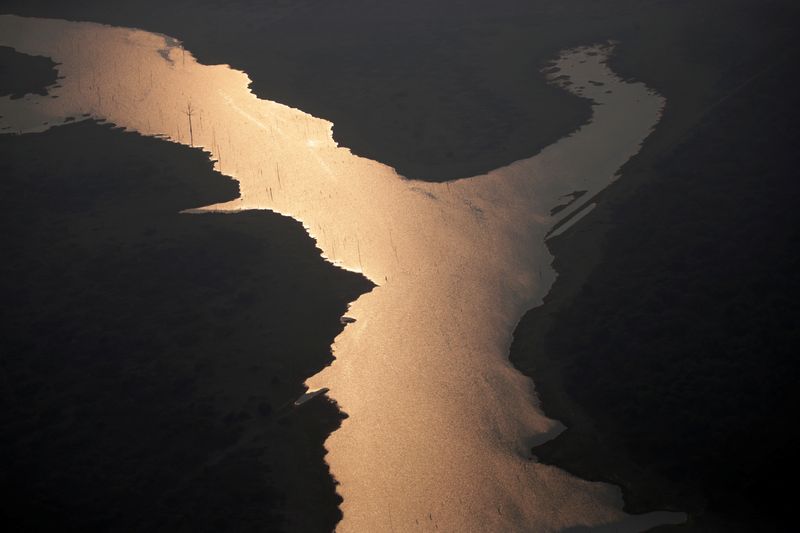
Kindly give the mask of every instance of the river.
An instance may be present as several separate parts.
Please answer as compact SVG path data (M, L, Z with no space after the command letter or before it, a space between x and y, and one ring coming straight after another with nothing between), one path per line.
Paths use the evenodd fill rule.
M326 442L327 460L343 497L341 531L552 531L583 527L636 532L661 524L683 521L683 513L656 512L635 516L626 514L618 487L581 480L530 456L531 447L557 435L564 426L542 414L533 384L507 361L513 330L523 313L542 302L556 276L546 242L548 234L584 208L616 175L658 123L665 100L642 84L620 80L605 64L614 45L604 44L564 51L544 72L554 83L593 102L592 121L532 157L484 174L440 184L405 179L388 166L356 156L333 140L332 123L250 93L248 75L224 65L201 65L176 39L139 30L88 23L0 16L0 44L26 54L48 56L58 63L59 81L46 95L28 95L20 99L0 98L0 133L34 133L70 121L92 119L207 151L218 171L239 181L240 197L232 202L192 209L190 213L267 209L299 219L328 261L368 277L378 286L352 303L347 316L354 318L333 342L334 363L306 381L310 391L325 388L348 417Z

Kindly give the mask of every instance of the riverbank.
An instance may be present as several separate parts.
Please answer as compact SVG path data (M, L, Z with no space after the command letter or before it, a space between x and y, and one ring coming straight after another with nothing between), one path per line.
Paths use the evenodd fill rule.
M793 451L799 437L792 425L798 400L793 390L799 372L791 357L798 347L791 318L797 315L795 274L798 263L795 206L798 199L796 141L798 133L793 93L797 77L791 66L796 59L780 35L763 35L750 48L763 51L749 66L727 72L720 96L680 135L679 120L666 113L663 126L623 173L623 179L604 193L597 209L575 228L551 243L560 275L543 306L530 312L517 327L511 360L535 379L545 412L566 424L568 429L556 439L533 451L539 458L585 478L609 481L623 487L629 512L661 508L686 510L692 516L688 524L675 530L722 531L780 530L794 521L790 496L779 489L797 476Z
M720 8L714 1L675 7L633 5L623 2L593 6L578 2L561 9L477 13L461 10L442 27L436 13L391 12L382 18L375 10L343 10L327 23L328 9L308 11L309 3L260 12L223 8L189 9L190 4L85 2L48 6L49 2L27 3L17 9L9 1L4 9L18 13L93 20L160 31L184 39L203 62L229 62L251 74L257 94L293 105L335 122L337 140L364 155L393 164L405 175L433 179L473 174L525 156L567 133L587 117L588 105L579 99L554 100L539 74L539 60L566 46L610 38L622 41L613 68L645 81L670 100L664 121L646 145L640 157L625 168L624 177L585 220L553 244L562 280L539 317L554 311L552 301L569 302L583 284L579 276L587 276L603 260L602 247L611 224L620 220L610 204L616 194L620 206L640 187L652 181L655 172L651 169L728 90L757 69L763 55L748 37L775 22L761 19L756 7L769 11L775 4L758 3L748 14L739 8L754 3L742 2ZM548 410L545 387L559 382L555 373L544 379L537 369L534 378ZM579 246L573 240L591 226ZM575 446L576 456L592 448ZM238 28L237 32L222 32L218 28ZM330 47L333 52L320 55L320 49ZM572 278L573 290L564 289ZM377 38L391 25L384 39Z
M344 530L381 530L436 517L434 525L450 530L522 530L533 524L545 530L612 524L621 531L637 531L650 525L680 521L682 516L662 513L630 518L621 513L622 502L615 487L587 484L558 470L529 462L527 445L532 435L551 436L554 425L533 408L533 384L511 368L507 360L511 333L523 311L543 297L553 278L543 237L553 223L547 215L577 189L591 195L608 185L613 175L637 150L659 119L664 100L641 83L624 83L603 65L611 47L582 48L563 53L551 73L577 93L591 95L595 102L593 122L534 157L484 175L447 186L404 181L388 167L353 156L349 150L337 147L330 136L330 124L293 109L252 97L243 74L223 67L203 66L174 46L165 52L163 36L88 23L3 17L4 43L25 52L54 58L66 80L50 97L3 103L4 122L14 130L33 132L75 116L90 116L159 138L205 148L239 183L240 198L202 209L207 212L271 209L299 219L329 260L384 284L352 305L349 312L358 320L335 339L333 364L306 381L311 389L327 388L342 410L353 417L326 441L327 461L340 485ZM458 309L492 310L468 323L441 320ZM188 100L205 121L180 132L185 118L178 111ZM516 283L503 290L508 272L519 272ZM472 479L457 492L460 505L454 505L453 485ZM462 453L452 457L450 439L461 443ZM81 79L98 80L94 90L86 91ZM129 83L119 86L117 73L130 73ZM447 440L436 420L447 420ZM475 386L480 387L482 402L473 401ZM494 419L494 429L483 428L483 420ZM421 319L408 324L408 315ZM474 511L465 516L460 506Z
M181 210L235 198L237 183L212 171L206 153L85 121L29 136L0 136L2 262L2 396L0 452L7 462L0 479L6 499L0 519L17 531L131 531L154 530L189 531L251 530L330 531L340 519L338 495L324 460L323 440L338 427L343 416L332 403L321 397L295 408L291 405L303 392L303 380L331 362L330 343L343 327L338 321L348 303L372 287L364 278L326 264L300 224L268 211L223 215L186 215Z

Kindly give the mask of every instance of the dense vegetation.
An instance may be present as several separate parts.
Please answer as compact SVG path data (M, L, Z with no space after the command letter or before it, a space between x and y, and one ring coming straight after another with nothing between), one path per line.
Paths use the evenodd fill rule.
M302 381L331 361L329 344L342 326L337 322L347 303L371 287L365 279L325 264L299 223L266 211L229 215L187 215L178 211L236 197L236 183L213 172L203 153L91 123L81 123L34 135L0 137L0 223L3 260L0 264L0 402L0 488L4 495L0 520L7 531L330 531L339 519L338 496L324 460L323 441L342 419L336 407L321 397L296 409L290 405L303 391Z

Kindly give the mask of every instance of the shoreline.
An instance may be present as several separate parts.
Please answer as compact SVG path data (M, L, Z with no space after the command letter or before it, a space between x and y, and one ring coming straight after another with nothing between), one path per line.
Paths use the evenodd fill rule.
M467 530L479 523L514 529L535 523L544 528L613 524L625 532L682 519L680 514L654 513L633 517L622 513L618 488L583 481L527 460L524 442L530 435L551 433L554 424L532 408L532 384L510 369L506 359L511 332L525 306L542 298L553 279L549 268L543 280L541 267L551 261L543 240L550 226L573 210L547 215L575 190L594 192L603 189L659 122L664 99L640 83L626 83L607 68L608 45L565 50L552 63L574 83L570 91L593 101L593 120L533 157L446 187L408 182L384 165L353 156L330 139L331 124L272 101L260 100L249 91L246 74L225 67L200 65L190 55L178 64L162 58L163 37L116 27L8 17L5 22L19 25L6 42L57 59L66 80L57 100L32 98L4 110L8 123L31 132L76 113L102 119L141 133L209 149L216 163L239 182L240 198L194 211L224 211L268 208L302 220L326 255L389 283L358 299L348 311L359 322L346 328L334 341L335 362L306 382L313 389L329 387L338 404L357 424L347 421L327 440L328 461L343 498L344 528L382 527L386 519L380 508L391 503L405 522L436 513L436 523ZM82 70L90 80L112 76L100 67L124 55L131 84L108 98L109 87L120 87L115 75L86 92L80 83ZM206 128L182 131L180 109L187 99L206 116ZM480 515L466 516L449 502L453 478L473 480L458 493ZM492 314L461 325L445 319L455 307L493 309ZM88 37L104 44L102 54L57 38L63 34L79 43ZM443 429L460 440L463 452L455 457L443 444ZM26 38L36 26L52 29L53 40L35 41ZM482 389L483 402L465 403L465 395L476 384ZM439 230L430 234L440 246L418 238L419 227ZM516 283L501 290L505 271L516 272ZM400 435L385 424L388 418L407 427ZM384 489L384 504L375 501L374 483ZM485 487L510 484L518 489L505 493ZM390 394L401 403L390 408L380 400ZM429 317L414 324L402 320L409 315ZM465 282L475 289L470 294L456 289ZM461 360L460 372L453 373L452 357ZM481 424L488 417L494 418L493 430ZM536 248L519 247L524 242L535 242ZM401 438L384 439L386 432Z
M624 493L626 510L634 513L655 508L681 508L689 513L691 519L682 526L664 527L663 531L707 530L734 531L743 526L741 521L754 520L743 511L741 516L714 499L705 486L715 483L712 478L696 485L688 485L661 472L652 471L642 460L635 440L623 438L613 431L613 421L593 418L578 398L568 391L578 386L565 380L574 378L575 364L568 353L563 353L565 331L559 327L576 305L586 306L594 286L586 284L601 274L609 281L610 272L601 268L606 264L620 264L625 258L610 255L612 244L618 247L625 234L626 221L620 217L636 213L635 201L656 187L670 187L667 172L681 171L672 161L710 132L717 132L719 122L744 114L740 109L753 86L769 82L776 77L774 70L787 69L786 54L766 55L769 59L766 66L754 66L755 75L744 75L741 81L731 76L731 91L705 106L695 106L695 110L669 102L661 126L638 154L623 170L621 179L599 195L598 207L582 221L548 244L555 258L554 267L559 275L543 305L531 311L519 322L511 355L512 361L521 372L536 378L537 391L546 414L565 423L567 429L556 439L533 449L535 455L548 464L554 464L584 478L610 482L620 486ZM669 89L655 85L657 89L670 99ZM763 516L762 521L781 520L783 515L774 518ZM615 60L623 64L626 58L617 56ZM624 287L625 280L623 276L617 283ZM746 126L731 131L749 131ZM603 402L604 398L595 398L594 402ZM704 160L696 162L702 168Z
M619 223L615 219L620 207L632 198L639 189L651 183L655 175L652 168L656 161L676 146L676 141L691 130L691 110L674 117L671 112L676 106L667 96L668 104L658 128L644 144L642 150L621 169L619 179L592 198L580 198L588 212L572 225L546 241L554 258L553 267L557 274L556 280L541 305L527 311L515 330L509 357L514 367L533 381L544 413L549 417L565 424L565 430L558 436L533 448L531 453L544 464L551 464L583 479L610 483L622 490L625 511L634 515L658 510L686 512L689 519L684 524L659 526L651 531L682 531L691 528L695 520L695 510L669 503L677 498L672 488L672 496L653 499L643 493L658 493L666 489L662 481L653 481L629 461L623 442L611 441L594 431L595 421L565 389L563 371L565 362L549 357L548 335L558 320L557 315L572 304L591 275L606 260L609 235ZM581 431L577 442L572 438L568 452L562 449L563 439L571 429ZM604 465L624 465L626 471L612 474ZM618 54L612 57L611 64L620 61ZM525 346L519 345L524 328Z
M289 407L304 392L303 381L331 361L330 342L343 329L339 319L351 299L373 287L367 280L323 261L299 222L268 212L200 216L181 214L181 209L237 196L236 182L213 171L205 153L94 122L79 122L37 134L0 136L3 157L4 245L14 252L0 290L5 298L2 377L11 384L5 392L0 447L12 466L0 477L1 486L14 496L2 517L38 530L61 529L137 531L159 529L203 531L266 529L312 531L333 529L341 516L336 486L324 460L323 440L341 423L342 414L331 401L317 397L298 408Z
M650 149L651 138L644 149L650 154L648 163L631 162L624 178L611 186L603 195L595 212L589 214L586 219L563 235L553 239L551 249L556 257L557 264L564 263L561 267L557 267L563 288L558 281L548 295L545 305L536 320L542 323L542 331L546 330L555 319L547 314L568 304L580 289L581 279L586 279L594 268L604 260L603 243L615 217L613 210L608 207L609 201L617 201L622 202L643 184L647 184L652 177L647 168L659 158L660 149ZM670 117L671 131L670 138L672 143L679 139L703 109L703 104L713 99L708 96L712 91L708 89L714 76L700 77L695 85L704 87L706 92L698 96L688 93L685 88L689 86L681 77L690 78L697 70L685 74L679 62L664 61L664 57L670 48L664 45L663 51L657 51L651 56L643 52L638 59L617 55L611 60L615 71L635 73L639 79L645 80L649 86L655 87L670 99L669 114L673 107L682 110L681 117ZM219 47L219 56L232 57L237 53L244 54L241 50L235 52ZM652 80L675 73L678 80L673 83ZM537 390L544 391L550 381L539 378L536 382ZM640 37L632 39L619 38L622 42L620 50L624 50ZM652 62L656 66L641 68L642 57ZM658 146L669 151L670 142L664 141ZM660 137L665 118L653 137ZM184 32L163 31L173 35ZM240 65L241 70L252 71ZM269 93L270 89L264 89L263 93ZM592 225L592 229L580 227ZM658 72L659 67L663 69L663 74ZM634 181L628 178L638 176ZM320 103L319 106L324 107L326 103ZM565 278L572 275L571 281ZM584 228L588 234L583 236ZM371 157L377 157L370 151ZM574 243L580 239L580 245ZM650 68L650 75L645 71ZM326 113L319 115L329 117ZM366 145L371 144L367 138ZM191 49L197 48L192 44ZM130 24L118 23L126 26ZM558 295L554 294L558 288Z

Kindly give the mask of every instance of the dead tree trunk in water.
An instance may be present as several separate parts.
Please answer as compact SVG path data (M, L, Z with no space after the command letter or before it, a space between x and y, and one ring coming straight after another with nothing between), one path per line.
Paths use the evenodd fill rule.
M183 112L187 115L189 124L190 142L190 146L194 147L193 146L193 134L192 121L193 109L190 101L187 105L187 109Z

